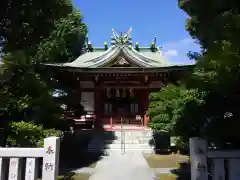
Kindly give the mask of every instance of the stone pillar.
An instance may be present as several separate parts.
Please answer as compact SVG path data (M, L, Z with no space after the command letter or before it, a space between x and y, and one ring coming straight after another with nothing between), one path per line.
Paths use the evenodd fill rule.
M147 112L149 104L149 89L142 89L142 98L143 114L143 124L144 126L148 126L149 117L147 116Z
M207 141L203 139L196 137L192 138L190 138L189 142L190 152L190 156L191 174L191 180L208 180L208 176L207 157Z
M60 138L58 137L49 137L44 139L44 148L43 165L42 176L42 180L57 180L58 175L59 171L59 162L60 144Z

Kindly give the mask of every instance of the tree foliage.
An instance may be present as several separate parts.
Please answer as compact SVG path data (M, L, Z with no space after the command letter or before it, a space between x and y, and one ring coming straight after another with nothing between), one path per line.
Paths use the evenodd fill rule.
M218 48L214 48L216 51L209 51L198 61L196 69L193 75L194 85L198 84L198 87L209 92L206 101L207 106L205 108L206 110L204 115L208 120L211 124L209 122L209 127L206 132L208 139L213 139L217 141L223 141L237 145L240 141L240 137L237 128L240 124L239 120L240 116L239 112L240 108L239 103L240 99L239 92L240 75L239 66L240 55L236 46L237 45L231 42L227 42L220 44Z
M61 134L61 131L53 129L44 129L43 126L39 125L35 125L35 124L30 122L30 123L25 122L21 121L23 122L13 122L10 124L12 131L12 133L8 136L7 143L9 145L12 147L43 147L44 143L44 138L51 136L58 136L58 138Z
M157 131L161 131L168 132L172 135L188 135L186 136L197 134L199 134L200 129L198 128L200 124L201 119L194 121L188 121L188 119L197 119L197 114L201 113L198 108L204 105L205 101L204 100L206 93L201 92L196 89L187 89L182 86L169 85L164 87L160 92L152 93L150 97L151 104L149 108L148 113L151 119L150 123L150 127ZM184 128L185 130L184 134L181 130ZM192 111L189 110L191 107Z
M50 124L53 126L50 122L52 123L58 119L61 112L60 106L57 102L52 96L52 87L49 81L41 77L41 74L37 73L33 64L27 63L28 59L23 52L17 52L7 55L4 59L4 63L1 68L1 77L0 86L1 84L0 92L2 97L0 101L1 105L2 121L10 121L33 120L37 123L41 123L48 124L51 128ZM43 123L48 122L50 123Z
M240 34L239 36L240 20L239 11L240 5L239 1L234 0L230 1L225 0L215 1L179 0L179 5L189 16L187 23L187 29L190 34L202 47L202 53L189 53L189 57L198 60L195 68L191 76L184 85L177 88L172 86L168 86L161 91L157 93L156 97L161 97L156 101L152 101L150 107L154 106L156 110L152 113L150 108L149 112L153 117L150 123L151 126L158 130L164 129L175 135L181 136L181 138L186 139L192 136L199 136L205 138L221 147L225 147L229 144L235 147L239 146L240 136L238 133L238 128L240 124L240 108L239 104L240 98L239 94L240 74L239 68L240 46Z
M45 128L51 128L62 129L67 127L61 119L63 111L60 106L63 102L53 96L56 87L60 84L52 77L52 73L42 66L42 63L67 62L74 60L81 52L87 30L87 26L83 23L81 13L72 10L72 4L64 0L50 1L46 2L24 0L20 5L16 2L9 1L12 5L9 10L5 10L1 15L2 30L0 36L4 39L3 48L5 54L3 58L4 63L1 67L0 76L0 100L1 110L0 108L1 125L6 127L11 121L17 122L22 121L31 122L42 125ZM8 15L16 8L16 12L20 17L21 21L15 21L9 24L11 20L17 17ZM23 28L26 23L27 28ZM40 11L35 12L36 8ZM29 18L29 12L31 15Z
M36 48L38 44L43 40L41 39L48 37L51 32L54 28L54 22L60 18L65 17L74 10L71 3L69 0L48 0L47 2L39 0L24 0L20 1L10 0L5 0L0 2L0 46L3 47L4 52L12 52L18 50L30 51L31 53L35 53Z
M193 38L197 40L201 44L203 49L208 50L219 44L226 40L230 41L233 43L238 44L240 39L239 31L240 29L239 22L240 2L237 0L218 0L220 1L214 0L200 0L202 1L194 0L179 0L179 4L180 8L184 10L189 16L186 26L188 31Z
M81 53L85 39L85 38L87 31L87 27L82 21L82 17L80 13L78 12L73 12L66 17L62 18L58 21L56 21L54 30L51 32L50 36L46 38L42 41L38 47L37 53L34 57L33 61L37 62L46 63L52 63L50 62L60 63L72 61L76 59Z

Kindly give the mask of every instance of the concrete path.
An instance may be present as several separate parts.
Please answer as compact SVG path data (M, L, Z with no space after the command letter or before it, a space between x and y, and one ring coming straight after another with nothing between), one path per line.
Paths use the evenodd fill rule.
M128 152L122 155L118 152L113 152L106 156L102 158L96 165L95 170L95 172L91 175L90 180L154 180L155 178L155 172L150 169L141 152Z
M172 171L177 169L175 168L151 168L151 169L156 175L159 174L167 174L165 173L169 174L172 174ZM95 168L88 168L84 167L84 168L77 169L72 171L72 172L77 173L86 173L91 174L95 172Z

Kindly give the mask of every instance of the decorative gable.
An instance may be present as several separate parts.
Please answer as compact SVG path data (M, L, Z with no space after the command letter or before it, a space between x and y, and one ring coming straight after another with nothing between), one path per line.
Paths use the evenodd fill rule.
M118 60L113 64L116 65L121 65L119 66L124 65L129 65L129 62L123 57L119 57Z
M121 53L122 54L119 54L116 58L104 65L102 66L105 67L138 67L138 65L134 63L131 59L128 59L125 55Z

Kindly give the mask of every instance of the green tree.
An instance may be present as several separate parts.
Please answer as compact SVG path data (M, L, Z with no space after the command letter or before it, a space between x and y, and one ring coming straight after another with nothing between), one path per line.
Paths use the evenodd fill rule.
M16 124L15 129L19 130L23 135L32 131L31 127L35 124L37 128L43 128L44 136L55 132L52 128L59 129L68 128L61 120L61 116L63 111L59 106L63 103L53 96L56 86L61 86L53 77L53 73L44 67L41 63L68 62L74 60L81 52L87 30L86 26L82 21L81 13L74 10L71 2L67 0L49 0L48 2L40 1L24 0L20 2L10 0L6 0L0 3L0 46L3 53L3 64L0 69L0 110L1 126L9 127L11 131L9 137L11 141L19 143L26 141L22 138L18 139L11 124L24 120L23 124ZM34 142L39 142L40 139L33 139ZM34 147L37 144L33 143Z
M157 102L151 101L155 109L150 125L156 129L165 129L174 134L179 135L185 139L192 136L200 136L205 138L223 148L227 144L233 145L234 147L239 146L240 139L237 128L240 124L239 103L240 99L239 95L240 71L239 72L240 42L239 27L240 22L239 9L240 5L239 1L234 0L230 1L225 0L215 1L179 0L179 5L189 16L187 23L187 29L191 36L201 45L202 49L201 54L195 53L190 53L190 58L197 58L196 66L191 76L183 87L175 87L169 86L163 89L163 92L158 92L156 97L160 97ZM150 117L152 112L150 108Z
M23 50L26 52L27 50L32 53L35 53L36 48L38 44L43 40L41 39L48 37L50 33L54 28L54 22L60 18L65 17L74 10L71 3L69 0L48 0L47 2L39 0L31 1L33 0L25 0L19 1L9 0L5 0L0 2L0 45L3 49L4 52L12 52L18 50Z
M228 40L235 44L238 44L240 39L239 31L240 27L239 25L240 21L239 20L240 2L237 0L229 0L231 1L223 0L218 1L214 0L211 1L207 0L200 0L202 1L194 0L179 0L179 7L185 11L189 15L186 26L187 30L193 38L199 42L202 47L204 51L209 50L217 45L222 44L222 41Z
M239 66L239 51L240 45L239 26L240 22L239 11L240 5L239 1L234 0L230 1L225 0L217 1L197 1L193 0L187 1L180 0L180 6L190 17L187 24L187 29L192 37L196 39L199 42L203 49L203 53L201 57L199 57L193 74L190 80L186 85L190 88L197 88L208 93L205 99L205 104L202 108L202 112L200 116L203 120L204 127L199 135L223 146L228 143L234 146L238 145L240 141L240 137L237 132L237 128L240 124L239 119L239 81L240 77Z
M47 79L43 79L39 73L36 73L34 64L28 63L28 59L22 51L18 52L12 53L4 57L4 63L1 68L1 77L0 84L1 86L0 91L3 98L0 100L3 119L7 121L15 121L26 120L24 121L34 120L36 123L53 122L56 120L56 112L58 115L61 111L60 106L54 99L52 96L52 87L50 83ZM52 123L48 123L49 125Z
M3 59L4 64L1 68L0 90L2 98L0 102L2 106L1 112L2 118L8 121L18 121L22 120L29 121L33 120L35 123L42 124L48 128L57 128L56 121L60 119L62 112L60 105L61 102L52 96L56 86L63 88L53 77L53 72L46 70L41 63L67 62L76 58L81 53L87 29L85 24L82 21L81 14L78 12L74 12L63 18L61 18L57 21L55 21L54 28L49 37L42 40L37 49L37 53L31 56L24 49L21 51L16 51L6 54ZM61 126L60 122L59 126Z
M38 47L38 50L36 56L34 56L33 60L34 62L47 63L60 63L72 61L74 60L81 54L83 46L85 41L85 37L87 33L87 27L82 21L82 17L80 13L78 12L73 12L66 17L62 18L58 21L56 21L54 30L51 32L50 36L46 38L42 41Z
M199 135L202 124L201 125L202 119L197 117L199 117L200 109L205 103L204 99L206 94L196 89L187 89L183 86L167 85L169 86L164 87L160 92L152 93L150 97L150 106L148 112L149 117L150 116L151 120L149 124L151 128L157 131L161 131L170 133L172 135L177 136L181 135L187 137L194 135ZM191 121L187 120L191 119Z
M228 42L226 42L219 45L219 48L215 48L215 51L208 51L199 61L192 77L192 81L190 84L195 87L198 86L202 90L208 91L206 102L205 110L202 114L202 118L207 119L208 121L208 125L205 131L205 136L209 139L221 143L225 142L234 144L234 146L238 145L240 141L240 136L239 136L237 128L240 124L239 120L240 116L239 112L240 108L239 103L240 99L239 92L240 75L239 66L240 55L236 46Z

